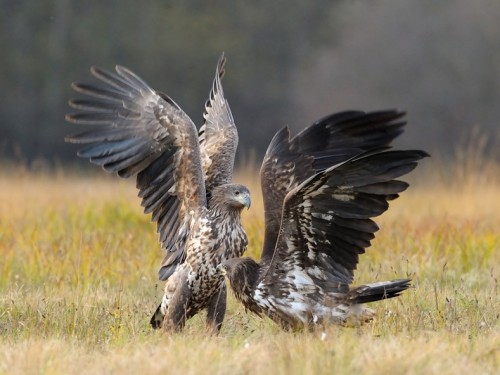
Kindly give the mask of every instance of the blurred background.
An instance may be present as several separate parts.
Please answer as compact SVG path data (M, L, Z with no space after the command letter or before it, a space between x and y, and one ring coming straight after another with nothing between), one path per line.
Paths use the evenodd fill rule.
M64 121L68 99L74 96L69 83L90 80L89 67L94 64L111 70L117 63L132 69L153 87L170 95L188 114L199 127L202 123L203 106L210 89L219 55L223 50L228 60L223 85L240 133L239 164L261 157L274 133L286 124L296 132L329 113L350 109L370 110L396 108L407 110L409 126L399 141L399 146L425 149L445 159L453 160L466 148L497 158L500 140L500 2L496 0L359 0L343 1L321 0L308 2L300 0L251 1L95 0L84 1L64 0L0 0L0 96L0 156L4 162L24 163L29 166L74 164L76 147L63 142L64 135L75 132L76 127ZM82 159L81 165L91 165Z

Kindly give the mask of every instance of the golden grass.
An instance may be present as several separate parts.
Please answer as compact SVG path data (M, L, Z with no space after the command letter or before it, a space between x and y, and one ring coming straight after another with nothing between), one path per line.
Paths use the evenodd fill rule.
M270 322L245 313L242 307L231 298L226 320L219 336L206 336L203 315L192 319L183 333L168 337L149 328L149 318L160 299L162 286L157 284L156 271L161 258L154 227L142 213L133 183L102 175L80 175L63 173L39 174L16 168L0 175L0 374L48 373L53 374L139 373L144 374L268 373L283 374L357 373L362 374L494 374L500 366L500 340L498 284L498 265L500 261L500 190L499 167L489 162L482 168L430 168L431 160L411 176L412 187L377 221L381 228L372 246L362 258L356 276L356 283L411 276L416 286L399 298L372 304L378 313L375 321L362 327L346 328L332 326L312 332L285 333ZM253 196L252 209L244 213L244 224L250 239L249 255L258 257L263 231L262 201L256 175L247 169L235 179L250 186Z

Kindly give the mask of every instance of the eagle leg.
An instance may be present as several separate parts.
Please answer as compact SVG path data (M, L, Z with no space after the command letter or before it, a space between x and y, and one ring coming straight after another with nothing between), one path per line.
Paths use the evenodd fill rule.
M191 291L189 287L186 279L184 279L181 285L179 285L172 297L171 303L169 305L162 326L165 331L170 332L176 332L180 331L184 328L186 321L190 316L188 316L188 309L189 303L191 296Z
M214 333L218 333L220 331L225 315L226 309L227 293L226 286L224 283L217 293L213 296L210 301L207 310L207 320L206 318L207 328Z

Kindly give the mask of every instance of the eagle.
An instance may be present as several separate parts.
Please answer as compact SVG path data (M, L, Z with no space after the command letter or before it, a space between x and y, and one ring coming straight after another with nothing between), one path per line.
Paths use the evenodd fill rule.
M218 269L221 274L226 276L237 299L250 311L260 316L266 315L286 330L294 330L326 323L359 324L373 319L374 311L364 306L365 303L395 297L410 287L410 278L372 283L355 287L351 285L360 254L364 253L379 228L372 219L388 210L388 201L396 199L410 185L397 179L413 170L419 160L427 156L426 152L419 150L389 150L392 139L402 132L403 122L393 122L404 114L395 110L376 113L344 112L319 121L291 139L289 128L284 128L275 135L269 146L261 168L261 186L264 199L265 217L265 234L260 263L248 257L230 259L222 262ZM321 141L329 144L320 147Z
M101 82L96 84L73 83L72 88L86 97L69 101L69 106L77 110L65 117L69 122L92 126L85 131L66 137L67 142L86 145L77 155L123 178L136 176L136 184L145 214L152 213L152 220L156 223L161 245L166 254L159 271L159 280L166 281L163 300L150 321L154 328L164 327L166 331L178 331L184 327L186 320L203 310L207 311L206 323L210 329L219 330L226 311L226 289L224 278L219 275L216 267L225 260L242 256L249 242L240 221L242 209L250 207L251 201L248 187L232 183L233 165L238 142L238 137L232 114L220 83L224 73L225 58L223 53L218 62L214 81L205 106L203 125L198 132L192 120L168 95L154 90L142 79L125 67L116 66L114 73L97 67L91 67L91 74Z

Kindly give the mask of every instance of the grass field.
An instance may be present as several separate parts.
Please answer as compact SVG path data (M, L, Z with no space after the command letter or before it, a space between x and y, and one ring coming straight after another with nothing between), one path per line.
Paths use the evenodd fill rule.
M500 184L500 170L494 164L431 169L432 160L424 160L424 166L411 175L412 187L377 221L381 228L373 245L361 259L355 283L411 276L415 287L399 298L373 304L378 316L372 323L356 328L329 326L313 332L285 333L270 322L247 314L231 295L226 321L219 336L210 336L205 332L203 315L191 320L183 333L168 336L150 329L149 318L161 297L162 285L156 281L157 267L162 258L154 227L142 213L133 183L99 173L91 175L56 172L42 174L15 167L0 173L0 374L209 374L268 374L494 374L500 368L500 304L498 283L500 256ZM263 234L262 205L254 173L246 171L235 179L249 185L253 194L253 208L244 214L244 223L250 239L249 254L257 258Z

